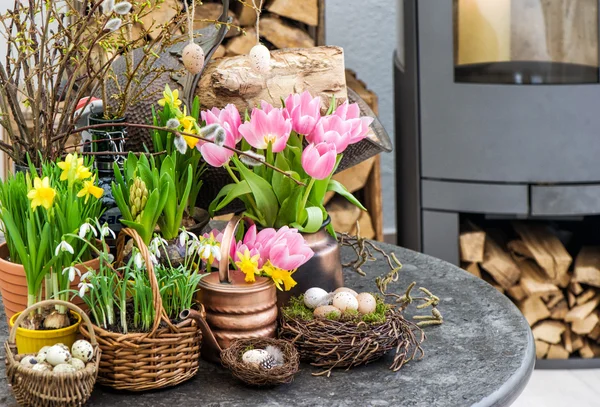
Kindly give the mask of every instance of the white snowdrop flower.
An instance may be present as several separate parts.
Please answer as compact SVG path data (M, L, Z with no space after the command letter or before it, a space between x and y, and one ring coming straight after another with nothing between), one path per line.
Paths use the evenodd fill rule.
M113 230L111 229L110 228L106 222L101 228L100 231L100 233L102 237L106 237L110 235L111 235L115 240L116 236Z
M151 262L155 265L158 265L159 263L157 258L158 257L153 254L150 254L150 258Z
M88 232L92 232L94 236L97 236L97 232L93 225L92 225L89 223L85 223L80 227L79 232L79 237L81 238L85 238L86 235L87 237Z
M119 15L124 15L128 14L131 10L132 9L132 5L130 2L126 1L121 1L123 2L116 3L113 8L114 12Z
M193 240L189 245L187 251L187 255L190 256L198 252L201 245L199 240Z
M263 164L265 160L264 156L255 152L251 150L248 150L244 151L244 155L240 155L240 161L245 164L245 165L254 167L255 166L259 166Z
M70 244L63 240L57 246L55 250L55 256L58 256L60 252L68 252L72 254L74 254L74 250L72 246Z
M113 12L115 4L114 0L104 0L102 3L102 9L103 13L108 15L109 14Z
M121 19L119 18L113 18L109 20L106 22L104 29L108 31L113 32L117 30L121 27L122 23Z
M82 299L84 297L85 293L89 290L93 289L93 285L90 283L80 282L78 286L79 288L79 295Z
M215 245L211 245L211 249L210 247L211 253L215 259L215 260L220 261L221 259L221 251L220 247Z
M89 271L85 273L80 276L80 281L87 281L88 277L89 279L90 273Z
M184 154L186 153L188 147L186 142L183 137L182 137L178 135L174 139L174 143L175 147L179 153Z
M62 270L62 273L63 275L68 274L69 278L69 281L72 282L74 281L76 275L80 276L81 278L81 274L80 270L75 267L71 266Z
M186 243L191 239L193 240L191 241L198 240L198 237L194 234L182 228L181 230L182 230L179 236L179 242L180 246L185 247Z
M175 129L179 128L181 124L178 119L174 118L172 118L168 120L166 124L166 127L170 129Z
M157 237L153 238L148 247L151 253L157 257L158 258L160 258L160 247L164 245L164 246L168 246L168 242L163 238L159 236L155 236Z
M139 269L141 269L143 268L145 263L144 262L143 258L140 252L137 252L134 257L134 262L135 266Z

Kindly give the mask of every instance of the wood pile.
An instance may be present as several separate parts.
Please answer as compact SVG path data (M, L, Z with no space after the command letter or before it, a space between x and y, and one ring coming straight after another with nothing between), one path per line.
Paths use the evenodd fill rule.
M472 274L485 280L512 299L519 308L532 328L535 340L537 358L566 359L570 357L592 358L600 357L600 259L600 246L583 246L573 259L555 232L543 225L524 223L513 223L514 238L507 238L497 230L491 229L484 230L467 221L461 228L460 239L460 256L463 268Z

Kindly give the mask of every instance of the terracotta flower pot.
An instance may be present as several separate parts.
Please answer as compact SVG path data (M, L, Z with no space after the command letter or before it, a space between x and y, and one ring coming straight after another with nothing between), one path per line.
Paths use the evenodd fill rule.
M19 264L13 263L7 260L9 257L9 251L6 243L0 244L0 292L5 309L5 311L8 321L16 313L27 309L27 285L25 273L23 266ZM95 258L82 264L75 266L83 273L89 268L97 270L99 267L99 260ZM85 303L77 296L72 302L80 307L85 307ZM71 289L78 290L79 278L77 275L75 279L71 284Z

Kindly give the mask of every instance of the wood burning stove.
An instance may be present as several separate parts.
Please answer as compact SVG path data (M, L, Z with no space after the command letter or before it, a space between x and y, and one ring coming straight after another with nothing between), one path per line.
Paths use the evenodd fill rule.
M395 64L397 218L398 244L459 264L459 219L472 214L488 219L521 220L573 220L585 222L586 216L600 215L600 153L599 0L399 0L400 29Z

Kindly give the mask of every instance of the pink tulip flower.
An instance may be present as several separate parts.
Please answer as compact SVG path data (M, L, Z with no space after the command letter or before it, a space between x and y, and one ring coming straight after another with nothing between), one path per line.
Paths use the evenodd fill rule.
M200 140L196 146L199 150L204 160L210 165L214 167L221 167L229 162L234 153L233 151L216 144ZM222 145L234 148L236 144L234 137L231 133L226 133L224 144Z
M338 106L333 115L337 116L344 120L358 119L360 116L360 110L359 105L355 103L349 104L347 101L342 104Z
M359 107L356 103L350 104L345 102L336 109L333 115L337 116L351 124L350 139L349 144L354 144L360 141L366 137L369 131L369 126L375 120L371 117L360 117L360 111Z
M277 109L269 103L263 100L261 100L261 110L268 114L269 113L274 109ZM286 119L289 117L285 117Z
M225 129L226 133L232 135L236 145L242 138L238 130L241 123L241 119L240 114L234 104L229 104L223 109L219 109L215 107L210 110L204 111L201 112L201 117L203 121L205 121L207 126L213 124L218 124Z
M302 166L306 173L313 178L320 180L327 178L332 172L336 163L337 152L335 145L326 142L322 142L318 144L309 144L304 150L302 154L301 161Z
M332 115L328 116L322 117L316 125L312 133L307 138L307 142L317 144L324 142L335 144L337 153L342 153L348 146L351 140L353 127L351 122L343 120L339 116Z
M306 135L311 133L321 116L320 113L321 101L321 97L312 98L308 90L300 94L290 94L285 100L285 106L284 110L287 114L287 117L292 118L292 128L297 134Z
M278 230L269 243L269 261L276 267L285 270L294 270L304 264L313 257L314 253L297 229L290 229L287 225Z
M287 145L288 140L292 129L292 121L284 117L282 109L272 107L268 113L259 109L253 109L250 121L243 124L239 127L239 132L243 137L252 147L263 150L267 149L269 143L271 143L273 152L276 153L283 151Z

